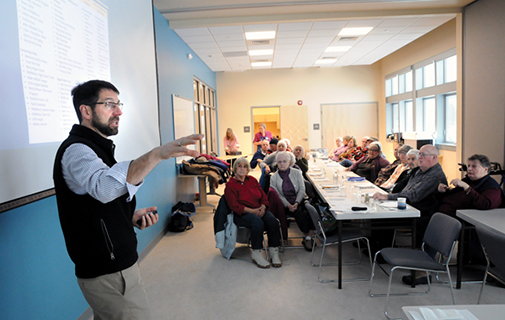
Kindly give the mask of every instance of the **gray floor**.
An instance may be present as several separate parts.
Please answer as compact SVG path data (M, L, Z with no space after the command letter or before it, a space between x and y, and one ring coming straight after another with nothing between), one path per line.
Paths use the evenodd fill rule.
M248 248L242 245L238 246L231 261L222 257L219 250L215 248L212 207L197 208L197 214L193 217L194 229L181 233L168 233L141 263L141 270L155 319L334 319L350 320L386 319L383 313L386 298L373 298L368 295L369 282L348 282L343 284L343 289L338 291L336 283L321 284L317 280L317 268L310 266L310 253L302 249L288 249L280 255L283 262L282 268L259 269L249 260L250 252ZM406 318L401 311L402 306L432 305L451 304L451 297L448 285L434 284L430 293L424 296L392 297L390 305L390 316ZM462 290L455 290L456 304L475 304L477 300L480 284L463 284ZM505 304L505 290L489 283L485 289L482 304ZM370 265L364 262L361 266L344 267L344 278L370 276ZM387 287L387 277L379 270L374 279L374 289L384 292ZM344 258L351 259L358 256L357 250L347 243L344 247ZM394 290L409 290L408 286L401 284L401 276L406 273L399 272L394 279ZM323 271L323 277L336 277L336 267L326 267ZM336 247L326 253L328 258L336 257ZM217 196L209 196L209 203L215 205L219 199ZM217 193L225 192L222 185ZM426 285L417 287L425 290ZM473 276L466 272L465 277ZM480 279L481 273L474 276Z

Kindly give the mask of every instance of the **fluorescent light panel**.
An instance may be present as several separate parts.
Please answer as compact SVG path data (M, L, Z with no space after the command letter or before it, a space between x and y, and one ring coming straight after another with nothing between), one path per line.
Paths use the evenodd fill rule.
M339 36L359 36L368 34L373 28L374 27L359 27L355 28L343 28L338 35Z
M336 59L318 59L320 60L315 60L317 61L313 64L321 65L324 64L332 64L336 62L338 60Z
M252 56L273 55L273 49L265 49L263 50L249 50L249 55Z
M352 46L331 46L333 47L329 47L324 51L327 52L345 52L349 50Z
M267 62L253 62L251 63L251 67L270 67L272 64L273 63L269 61Z
M260 32L245 32L246 41L247 40L260 40L275 39L276 31L262 31Z

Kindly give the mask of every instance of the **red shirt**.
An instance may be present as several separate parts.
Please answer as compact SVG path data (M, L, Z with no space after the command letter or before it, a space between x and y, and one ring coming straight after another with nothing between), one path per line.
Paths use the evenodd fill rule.
M245 207L254 208L252 209L258 208L263 204L268 207L269 203L266 195L257 180L257 179L251 176L246 176L244 182L238 180L232 177L226 184L225 192L224 196L230 209L241 216L244 211Z

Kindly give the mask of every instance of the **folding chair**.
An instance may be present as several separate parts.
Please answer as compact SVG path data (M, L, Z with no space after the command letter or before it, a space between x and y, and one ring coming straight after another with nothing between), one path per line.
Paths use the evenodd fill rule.
M336 265L332 264L323 265L323 260L326 246L338 244L339 243L338 234L329 236L326 236L322 223L321 217L315 208L310 204L306 203L305 206L310 215L314 225L316 227L315 236L321 243L322 250L318 265L314 264L313 259L316 246L316 242L313 243L311 258L311 265L319 267L318 278L319 282L324 283L335 282L339 279L334 279L330 280L326 279L321 279L321 270L322 266ZM358 251L360 256L360 260L354 263L347 263L347 265L352 264L357 264L361 263L361 255L360 240L364 240L367 244L370 266L372 265L370 245L368 239L362 234L360 230L351 230L342 232L342 243L354 241L357 241L358 245ZM370 278L363 278L361 279L347 279L342 281L368 281Z
M375 253L370 282L369 295L372 297L387 296L384 314L389 319L393 319L388 316L389 295L403 295L426 294L431 290L431 284L429 278L429 272L447 273L452 296L453 304L455 304L455 300L449 267L449 260L462 227L460 222L456 219L441 213L435 213L431 218L423 238L422 250L403 248L385 248ZM425 292L417 292L390 294L391 285L393 274L396 269L403 269L421 271L425 271L428 281L428 290ZM380 254L388 264L392 266L389 276L389 282L387 294L372 294L372 286L375 268L378 254ZM439 253L438 259L426 252L427 246Z
M486 257L487 265L484 276L483 281L479 295L477 304L480 304L482 294L488 275L491 276L504 285L505 285L505 256L503 250L505 247L505 235L496 232L479 226L476 226L477 233Z

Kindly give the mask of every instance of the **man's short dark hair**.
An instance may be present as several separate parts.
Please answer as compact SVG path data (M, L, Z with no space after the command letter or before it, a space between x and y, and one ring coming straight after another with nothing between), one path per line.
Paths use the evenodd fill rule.
M482 167L487 168L488 168L488 174L491 170L491 164L489 158L485 155L479 154L475 154L468 158L468 161L479 161Z
M270 140L270 144L273 144L277 145L278 143L278 139L277 138L273 138Z
M73 97L73 104L80 123L82 120L82 116L80 110L80 104L88 105L94 110L96 101L98 102L100 91L104 89L109 89L119 94L118 89L111 83L106 81L100 80L92 80L85 82L78 85L72 89L71 93Z

